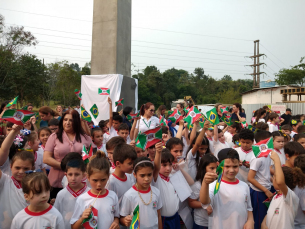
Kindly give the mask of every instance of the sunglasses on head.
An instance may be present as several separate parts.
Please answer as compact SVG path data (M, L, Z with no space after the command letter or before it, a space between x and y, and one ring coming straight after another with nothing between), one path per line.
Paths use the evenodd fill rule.
M152 109L149 111L154 112L156 111Z

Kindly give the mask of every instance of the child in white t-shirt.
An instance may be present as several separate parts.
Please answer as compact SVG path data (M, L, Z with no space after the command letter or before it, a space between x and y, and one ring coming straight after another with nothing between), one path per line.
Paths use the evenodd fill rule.
M162 202L160 196L160 191L155 187L150 185L154 177L154 176L159 171L154 170L154 166L150 159L145 157L141 157L136 159L134 163L134 176L136 180L136 184L131 187L124 195L121 203L120 216L121 214L120 220L121 224L126 226L130 226L133 217L133 213L137 206L139 206L139 221L142 229L162 229L162 223L160 210L162 207Z
M215 125L214 128L214 136L213 140L214 148L214 155L217 159L218 157L218 152L222 149L227 148L231 148L230 146L225 140L224 134L221 129L218 128L218 125Z
M214 135L214 127L210 127L206 130L205 134L207 138L209 141L209 148L212 154L214 154L214 143L213 139Z
M107 138L107 142L112 138L118 136L118 129L120 125L123 121L123 117L121 115L117 115L113 116L112 107L112 101L110 97L108 97L109 109L109 124L108 122L109 130L109 137Z
M244 129L238 134L239 138L239 142L241 146L235 149L238 152L240 160L240 167L239 172L237 176L238 179L248 184L249 184L248 180L247 180L250 167L250 161L253 156L252 146L253 144L254 138L254 134L251 130L247 129Z
M193 228L208 228L209 224L209 217L212 213L212 207L210 206L206 208L203 208L202 204L200 203L199 196L200 191L202 182L207 171L208 172L216 172L216 169L218 165L218 161L216 157L210 153L206 153L200 160L199 167L195 180L195 183L191 186L192 192L191 196L188 199L188 203L190 207L194 209L194 223Z
M120 137L121 136L117 136L112 138L106 143L106 145L107 155L109 160L111 164L110 170L110 174L112 174L115 170L115 165L113 161L113 156L114 148L119 145L121 144L125 144L125 142L124 138Z
M83 180L86 176L85 172L87 167L81 157L77 159L71 159L66 163L65 176L68 182L68 185L58 193L55 201L54 206L62 215L64 220L64 224L66 229L70 229L71 227L70 220L72 216L77 198L81 195L85 193L90 190L90 189Z
M39 140L41 143L41 145L39 147L37 152L42 155L44 154L44 151L46 143L49 137L52 133L50 129L47 127L43 127L38 130L38 136ZM47 172L47 175L51 167L49 165L45 164L45 168Z
M216 183L217 175L215 171L206 173L203 180L199 195L200 201L204 206L202 207L207 208L210 204L213 209L213 220L212 218L213 228L222 229L229 229L236 228L243 229L241 228L253 229L254 223L250 198L250 193L248 185L236 178L239 168L239 163L240 159L238 153L233 149L223 149L219 154L219 160L224 162L221 183L219 187L218 192L214 194Z
M118 198L116 194L112 191L107 190L105 187L108 181L109 177L110 164L104 153L100 151L97 151L96 155L92 156L89 163L87 167L87 176L92 188L87 192L83 194L77 198L73 214L70 221L71 227L73 229L79 229L83 223L84 220L88 220L88 224L94 228L96 227L99 229L119 228L119 207ZM90 217L91 213L95 216Z
M297 195L292 191L297 185L301 188L305 186L305 174L303 174L300 168L294 168L284 167L282 168L280 159L278 155L275 151L272 151L270 157L274 162L275 168L275 172L273 178L273 186L277 191L277 195L274 196L269 207L267 214L262 224L262 228L275 229L281 229L294 228L294 220L296 216L298 208L299 203L299 199Z
M210 122L208 121L206 121L200 133L196 138L194 141L195 141L195 144L193 144L191 149L188 153L187 156L186 161L188 168L188 173L194 181L197 173L197 169L199 165L200 158L207 153L210 153L209 146L209 142L205 135L206 130L209 128Z
M285 138L283 133L279 131L275 131L272 133L274 149L278 155L280 159L281 163L281 165L284 165L286 161L286 157L284 151L284 138ZM271 164L273 165L273 161Z
M104 140L103 133L102 129L100 127L96 127L92 129L91 130L91 137L93 142L95 146L93 146L93 152L94 154L99 150L105 153L107 157L106 144L104 144Z
M24 193L24 198L31 204L24 209L18 212L14 218L12 222L11 228L15 229L32 228L48 228L65 229L64 221L62 216L58 210L48 203L50 196L50 191L51 187L49 181L47 177L44 173L35 171L23 178L22 183L22 189Z
M272 113L268 116L268 120L270 120L270 123L268 123L269 127L269 132L271 133L275 131L278 131L279 115L275 113Z
M300 120L292 119L290 122L292 129L291 133L290 135L293 140L295 134L298 134L298 127L302 125L302 122Z
M225 140L229 145L231 147L235 146L234 145L232 141L233 136L239 132L241 127L240 128L240 124L236 122L234 122L229 126L227 126L227 129L226 127L224 131L223 129Z
M125 192L126 192L133 186L134 182L133 175L132 176L133 168L133 163L137 156L136 151L135 153L135 148L125 143L115 147L113 153L113 161L115 165L115 169L113 173L110 175L106 188L115 192L118 197L119 203L120 203Z

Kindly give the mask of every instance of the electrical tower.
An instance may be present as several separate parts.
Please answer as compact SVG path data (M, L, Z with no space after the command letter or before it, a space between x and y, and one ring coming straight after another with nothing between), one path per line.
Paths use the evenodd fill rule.
M253 56L249 56L246 58L253 58L254 62L254 64L252 65L245 65L247 66L251 66L253 69L253 73L249 74L245 74L248 75L252 75L253 77L253 88L259 88L260 86L260 76L261 74L265 74L265 72L261 72L260 70L260 66L265 64L266 63L261 63L259 58L262 56L265 56L265 54L260 54L259 51L259 40L255 40L254 43L254 54Z

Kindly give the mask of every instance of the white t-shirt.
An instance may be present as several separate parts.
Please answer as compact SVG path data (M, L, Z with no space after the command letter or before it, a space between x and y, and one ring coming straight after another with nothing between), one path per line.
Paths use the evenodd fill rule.
M217 141L213 141L214 147L214 155L218 160L218 154L220 150L227 148L231 148L227 142L226 141L224 142L223 143L218 140Z
M210 152L214 155L215 155L214 152L215 151L214 142L212 138L208 138L207 135L206 136L209 141L209 146Z
M157 117L153 116L149 119L148 120L142 116L141 115L141 119L138 121L137 125L136 129L137 128L139 132L141 131L142 133L148 130L156 128L159 124L159 119Z
M103 136L103 144L106 144L108 142L110 135L109 133L104 133Z
M247 161L245 162L250 163L251 158L254 156L252 149L250 151L246 151L244 150L240 147L239 147L235 149L238 153L239 155L240 161ZM239 172L236 177L240 180L248 184L249 184L248 179L247 181L248 174L250 169L245 167L244 165L243 165L239 167Z
M224 134L225 140L229 145L231 149L234 145L234 142L233 144L232 139L234 135L233 136L230 132L226 131Z
M294 219L297 213L297 211L299 203L299 199L297 196L292 190L287 187L288 191L286 197L283 195L276 195L274 196L268 209L266 218L266 222L268 229L290 229L294 228Z
M168 217L170 217L174 215L178 212L179 208L179 203L180 201L178 196L173 186L170 181L170 177L166 177L161 174L159 174L159 175L156 182L153 181L152 183L155 187L159 189L160 193L161 200L163 204L162 208L161 209L161 216Z
M14 218L11 227L11 229L17 229L44 228L65 229L63 218L59 211L51 205L50 204L49 208L39 213L29 211L27 207L19 212Z
M233 229L243 228L248 218L248 211L253 211L252 208L249 188L247 184L237 179L235 182L227 182L222 180L218 193L214 194L214 190L216 183L216 181L209 185L209 195L211 200L211 204L213 208L213 228L222 229Z
M79 196L85 193L91 189L86 185L81 189L77 192L75 192L68 186L63 189L57 194L54 206L61 214L63 216L64 224L66 229L70 229L71 227L70 221L74 210L76 201Z
M294 190L295 194L297 195L299 199L299 203L297 212L296 216L294 220L295 229L304 229L305 227L305 215L303 211L305 211L305 188L299 188L297 185L296 188Z
M160 191L156 187L152 186L146 191L141 191L140 190L138 194L137 188L134 186L124 194L121 205L120 214L122 216L132 215L133 211L139 203L139 212L140 216L139 217L141 225L141 229L158 229L158 215L157 210L162 209L162 201L160 197ZM145 203L149 203L151 196L151 190L152 192L152 200L149 205L145 205L140 198L139 193Z
M112 173L109 178L108 183L107 181L106 188L109 190L113 190L111 191L115 192L118 197L119 203L120 205L123 195L133 186L134 182L133 175L131 174L124 174L126 175L126 179L121 179L114 174Z
M98 147L95 145L94 144L94 148L98 148L96 149L105 153L106 157L108 157L108 154L106 148L106 144L103 144L99 147Z
M103 195L98 196L98 197L96 201L95 200L97 196L98 195L94 195L91 191L87 191L89 192L83 194L77 198L74 210L74 212L70 221L70 224L74 224L82 215L85 209L89 208L90 205L95 201L94 205L93 207L98 210L98 216L97 220L98 224L97 228L100 229L109 229L114 220L115 217L119 218L119 207L117 195L112 191L108 191L106 188L106 193Z
M207 211L207 210L202 207L203 208L195 208L194 211L194 220L197 225L207 227L209 226L209 217ZM197 181L191 186L192 192L192 193L190 197L188 198L199 201L199 195L201 187L201 183L198 181Z
M42 170L42 169L47 167L46 164L43 163L43 151L39 150L37 151L36 151L34 156L35 160L35 170L39 170L38 169Z
M196 159L197 153L195 153L194 157L192 153L192 152L192 148L188 153L187 156L186 161L188 168L188 173L192 178L194 181L197 174Z
M189 148L189 145L186 140L184 136L182 136L183 146L184 144L183 149L182 157L185 158L186 158L186 155Z
M275 125L271 123L267 124L269 125L269 132L271 133L275 131L278 131L279 130L277 125Z
M0 180L0 228L3 229L9 229L11 226L12 221L16 214L23 209L28 206L28 204L24 198L24 194L22 190L21 185L18 181L6 174L2 173Z
M7 158L7 159L3 165L1 166L0 167L0 171L1 169L2 173L4 173L10 176L12 175L11 171L9 158Z
M298 134L294 131L291 131L291 135L290 133L291 139L293 139L295 134Z
M44 151L44 147L45 146L41 145L38 147L38 151L36 152L39 152L42 156L43 158ZM41 163L43 163L45 169L50 170L51 168L52 167L46 164L44 164L41 160ZM35 170L36 168L36 162L35 164Z
M265 123L265 119L262 118L258 120L258 122L262 122Z
M271 161L270 156L266 157L256 158L253 153L253 155L250 161L250 170L252 170L256 171L255 180L257 181L263 186L269 190L270 190L271 186L270 177L270 165ZM261 192L263 191L259 189L253 185L254 184L249 183L251 188L257 191Z
M281 165L284 165L286 161L286 156L285 155L284 148L280 149L281 150L274 149L277 153L280 159ZM271 159L271 165L274 165L274 163Z

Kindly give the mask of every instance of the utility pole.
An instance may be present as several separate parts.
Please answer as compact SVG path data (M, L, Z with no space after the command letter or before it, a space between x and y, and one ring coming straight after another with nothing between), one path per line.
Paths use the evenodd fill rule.
M253 73L249 74L245 74L248 75L252 75L253 77L253 88L259 88L260 86L260 75L266 73L264 72L260 72L260 66L266 64L264 63L260 63L259 57L266 55L264 54L260 54L259 51L259 40L255 40L254 43L254 54L253 56L249 56L246 58L253 58L254 62L254 64L252 65L245 65L247 66L251 66L253 69Z

